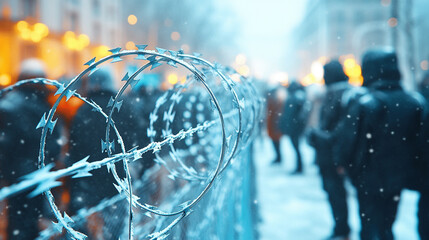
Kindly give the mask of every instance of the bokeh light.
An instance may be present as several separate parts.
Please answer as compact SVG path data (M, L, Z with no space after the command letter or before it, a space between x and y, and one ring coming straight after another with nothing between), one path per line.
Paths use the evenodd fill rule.
M388 21L388 25L391 27L396 27L398 23L398 22L397 18L391 17L393 18L389 18Z
M88 36L84 34L80 34L78 37L74 32L70 31L68 31L64 34L63 38L63 42L65 46L71 50L75 50L79 51L82 50L90 44L90 40Z
M426 70L425 71L429 69L429 64L428 60L424 60L420 62L420 66L422 70Z
M127 50L135 50L138 48L134 45L136 44L132 41L128 41L126 44L126 46L125 46Z
M0 85L3 86L7 86L11 84L12 80L11 81L11 76L7 74L1 74L0 77Z
M167 76L167 80L170 84L174 85L178 83L178 78L177 74L172 73Z
M138 20L136 16L132 14L128 16L128 22L130 25L134 25L136 24Z
M175 31L176 32L172 32L170 37L172 37L170 38L174 41L176 41L180 40L181 36L180 33Z

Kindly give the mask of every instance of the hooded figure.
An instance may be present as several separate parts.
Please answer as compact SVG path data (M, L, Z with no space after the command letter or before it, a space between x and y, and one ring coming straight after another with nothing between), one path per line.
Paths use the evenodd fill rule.
M341 103L342 97L346 90L350 89L348 82L348 78L344 73L342 66L338 61L335 60L328 63L324 66L324 78L327 90L326 95L321 105L319 117L319 127L311 131L309 135L310 144L314 146L316 151L316 161L319 166L323 187L327 194L333 217L335 224L331 239L347 239L350 232L350 228L348 224L348 220L347 197L344 185L344 175L338 170L338 166L334 163L333 149L335 137L339 123L345 116L345 110Z
M362 74L364 78L364 86L368 87L368 92L362 96L349 108L348 117L345 123L345 128L349 129L348 134L344 134L339 148L351 150L343 155L350 156L345 164L348 168L348 172L354 185L357 189L361 222L361 239L384 239L388 240L393 239L392 226L395 219L401 191L407 185L409 176L413 171L415 160L418 155L417 149L423 116L424 102L420 95L406 93L400 85L400 73L396 53L388 49L375 49L365 53L362 64Z
M401 76L398 65L396 53L392 50L388 48L384 48L382 49L370 50L365 53L362 59L362 75L364 79L363 86L368 87L372 86L376 84L386 85L386 82L390 82L397 85L399 83Z
M90 105L84 104L79 109L71 124L69 156L66 163L68 167L89 155L89 162L98 161L108 156L106 152L101 150L101 140L105 141L106 119L98 112L94 111ZM105 167L92 171L92 176L83 178L69 179L70 197L70 203L69 210L72 215L76 214L80 209L93 207L99 204L102 199L109 199L119 193L112 183L116 183L111 172ZM124 228L126 211L126 201L121 201L104 209L88 219L87 226L78 226L78 229L89 235L91 239L118 239ZM98 69L88 78L87 88L88 86L87 98L93 101L101 107L106 114L109 114L110 109L108 106L109 100L116 95L112 74L109 68ZM135 146L136 132L134 129L137 124L131 113L125 98L119 112L115 109L112 118L116 125L123 139L126 149L130 149ZM113 127L110 130L110 140L114 145L113 154L121 151ZM120 177L124 178L123 163L116 163L116 168Z
M50 92L44 85L38 84L25 84L2 96L0 100L0 186L10 185L18 182L21 177L38 169L38 157L40 142L41 130L36 128L37 125L44 113L48 112L50 108L47 99ZM40 195L33 198L27 198L31 190L7 199L8 204L7 229L8 239L36 239L39 233L39 220L43 215L44 197ZM61 146L58 143L60 136L59 132L62 127L62 121L58 120L52 133L47 135L45 152L46 154L45 163L47 164L54 161L59 154ZM34 59L29 59L22 62L18 81L34 78L45 77L44 66L40 60Z

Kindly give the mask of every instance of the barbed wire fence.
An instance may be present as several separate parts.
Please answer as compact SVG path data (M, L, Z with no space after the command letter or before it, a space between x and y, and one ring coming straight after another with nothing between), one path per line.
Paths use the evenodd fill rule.
M185 54L183 50L175 51L158 48L154 50L146 50L147 45L136 45L137 50L110 49L111 54L97 61L93 58L85 64L87 68L67 84L52 80L39 78L21 81L0 91L0 96L22 85L31 84L51 85L57 88L55 95L60 95L51 109L42 116L36 128L42 130L38 160L39 169L23 177L21 182L0 189L0 200L31 190L29 197L44 194L56 219L50 226L41 232L38 239L50 239L64 230L71 239L86 239L87 235L76 230L76 226L83 223L93 213L100 212L111 206L127 200L127 206L123 215L128 227L120 230L124 239L165 239L168 235L180 239L239 239L238 234L244 239L252 239L255 234L250 231L253 211L251 144L259 125L263 101L249 78L242 76L232 69L203 59L199 54ZM55 128L58 119L53 119L62 99L68 100L76 96L106 120L105 137L101 140L100 151L107 154L106 158L89 161L90 156L77 160L70 166L54 171L54 163L46 164L46 140ZM144 73L159 67L169 67L187 73L186 81L181 82L162 94L156 101L149 116L149 125L146 130L150 143L145 146L128 149L113 117L115 112L120 115L126 91L136 86L144 77ZM118 192L116 196L100 201L96 206L80 209L77 214L71 217L57 206L51 189L62 185L60 179L65 177L80 178L91 178L91 172L103 168L111 173L114 179L114 185ZM130 58L143 64L136 71L125 73L122 79L123 84L115 96L111 97L106 111L94 101L81 96L77 91L77 86L84 76L90 77L105 64L114 64ZM134 174L130 166L135 162L148 161L144 154L150 154L155 164L141 176ZM121 164L125 176L119 176L116 162ZM166 178L174 183L165 188ZM104 221L105 225L109 224L108 215ZM195 210L199 214L190 214Z

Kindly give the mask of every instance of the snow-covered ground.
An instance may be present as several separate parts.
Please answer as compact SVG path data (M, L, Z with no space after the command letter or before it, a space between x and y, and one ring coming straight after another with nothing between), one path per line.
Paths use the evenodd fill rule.
M283 164L274 166L270 164L274 157L274 149L268 137L264 137L255 141L255 163L256 167L259 211L262 221L259 226L261 240L271 240L275 239L286 240L311 240L326 239L331 233L333 223L326 195L322 188L321 180L318 174L318 169L314 162L314 150L303 142L302 147L305 174L301 175L289 175L295 165L295 158L289 138L285 137L281 139ZM405 190L402 194L397 219L394 225L395 240L409 240L418 239L416 213L416 205L419 195L415 192ZM349 200L349 220L352 230L351 240L357 240L360 227L356 195L352 186L348 183Z

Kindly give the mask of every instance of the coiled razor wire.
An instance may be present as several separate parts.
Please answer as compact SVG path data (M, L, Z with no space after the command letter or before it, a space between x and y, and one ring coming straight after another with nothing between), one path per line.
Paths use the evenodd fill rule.
M86 217L91 213L125 198L129 201L128 239L133 239L133 208L138 208L148 215L153 214L161 216L178 216L167 226L145 237L152 239L164 239L172 228L185 217L191 213L192 209L210 189L216 179L228 166L235 157L251 140L257 128L260 117L262 101L250 80L240 75L231 68L224 67L217 63L213 64L200 57L200 54L186 55L183 50L175 51L158 48L154 51L146 49L147 45L136 45L137 50L123 50L117 48L109 50L112 54L97 61L93 58L85 64L89 67L65 85L54 80L40 78L21 81L0 91L0 96L23 84L33 83L56 86L57 90L55 95L60 95L48 113L44 113L36 128L42 128L38 160L39 169L23 177L19 183L0 189L0 200L33 188L35 189L28 196L33 197L44 193L57 220L52 227L42 232L39 239L46 239L54 233L53 229L60 233L65 229L72 239L86 239L86 235L73 229L74 220ZM88 162L88 156L63 169L52 171L53 164L45 165L45 149L48 132L52 133L57 121L52 119L62 99L68 100L73 96L77 97L106 119L105 138L101 140L101 152L107 152L108 157L97 161ZM135 78L145 70L157 68L163 64L173 67L183 66L190 73L185 84L175 86L172 93L166 92L156 100L154 110L150 113L147 134L151 141L146 147L127 149L112 117L115 110L119 113L123 102L122 97L128 86L133 87L140 81ZM173 180L177 178L205 184L203 190L193 199L177 204L178 209L163 210L156 206L146 203L141 203L138 196L133 193L129 163L142 159L143 154L151 151L155 156L155 162L165 167ZM59 179L68 175L74 178L91 177L91 172L104 166L112 173L116 182L114 184L119 193L115 198L103 201L98 205L90 209L79 211L78 216L69 217L66 212L61 213L56 204L51 189L60 185ZM125 83L108 103L108 113L104 112L98 104L81 96L73 87L85 74L89 76L98 70L100 65L110 60L114 63L122 61L125 56L135 56L136 60L147 61L131 75L127 72L122 79ZM201 84L210 100L210 109L217 113L218 120L205 120L193 126L188 122L188 127L174 134L171 126L175 120L176 114L174 108L183 98L182 91L194 83ZM193 167L188 165L183 159L184 153L197 158L198 154L180 151L172 143L193 135L214 129L221 133L212 144L219 144L221 151L211 151L210 159L206 160L207 164L214 168L213 172L198 173ZM172 102L163 113L164 129L155 129L155 124L161 114L161 109L168 101ZM115 163L122 162L126 175L123 180L117 173ZM169 145L169 157L173 161L168 161L159 154L164 145ZM120 152L115 153L115 143L120 145ZM217 162L214 155L218 153ZM113 129L114 137L110 136ZM189 112L184 118L189 118ZM156 142L156 137L162 139ZM173 168L170 163L176 163ZM190 142L187 147L192 147Z

